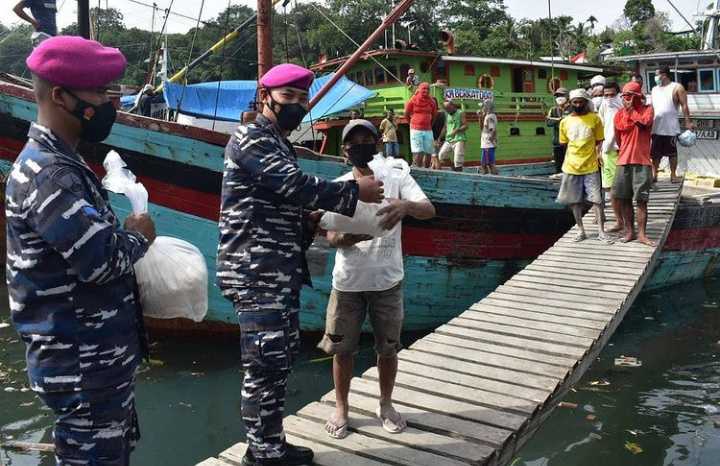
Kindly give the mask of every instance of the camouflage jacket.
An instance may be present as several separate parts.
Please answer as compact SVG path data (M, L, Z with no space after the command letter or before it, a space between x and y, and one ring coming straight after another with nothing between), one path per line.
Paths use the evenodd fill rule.
M220 232L217 265L217 282L226 297L234 301L241 299L252 299L252 289L277 290L284 293L299 290L303 284L311 284L304 252L313 240L312 233L304 228L304 215L307 210L321 209L353 216L359 193L356 182L329 182L302 172L291 144L284 138L274 124L260 114L255 122L239 126L226 147L219 228Z
M33 124L29 132L29 140L12 167L6 186L7 246L7 279L12 321L27 346L27 367L32 390L43 392L75 391L116 386L132 377L140 358L140 345L133 265L147 250L147 241L139 234L122 230L95 175L79 155L46 128Z

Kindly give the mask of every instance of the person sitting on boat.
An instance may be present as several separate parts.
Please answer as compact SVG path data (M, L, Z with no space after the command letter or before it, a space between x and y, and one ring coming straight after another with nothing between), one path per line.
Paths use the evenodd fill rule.
M467 141L467 136L466 132L468 128L467 120L465 114L453 100L449 99L444 102L445 124L441 134L444 135L445 141L439 151L438 156L440 164L449 159L451 154L453 155L453 171L463 171L465 153L465 145Z
M617 163L617 170L612 189L612 198L620 200L622 220L620 224L624 233L621 241L625 242L632 241L635 237L633 221L633 200L637 206L638 241L651 247L655 244L646 236L646 229L648 213L648 204L652 182L652 160L650 156L651 150L652 129L654 118L654 112L652 107L643 103L641 85L636 82L630 82L624 86L622 95L623 101L623 107L614 117L615 134L619 145L619 157Z
M589 111L591 101L585 89L575 89L570 94L572 113L561 121L559 139L560 143L568 146L562 169L563 173L557 202L568 205L572 211L579 231L574 240L579 242L588 238L582 221L583 211L583 204L587 202L591 203L595 212L595 217L598 221L599 232L598 239L607 243L612 242L604 230L603 204L599 168L601 161L600 146L604 139L604 131L602 123L597 113Z
M662 158L668 157L671 171L671 182L675 183L679 181L676 173L678 164L677 137L681 132L678 107L682 109L686 128L692 130L694 126L690 118L686 89L681 84L673 82L671 71L668 65L656 70L655 79L656 86L651 90L651 100L654 112L654 122L652 130L652 137L651 154L653 161L653 179L657 181L657 173Z
M384 147L385 156L394 157L400 157L400 147L397 134L397 126L395 120L394 110L392 108L387 110L386 117L380 124L379 129L382 134L382 139Z
M405 81L407 87L412 91L416 90L415 89L420 83L419 77L417 76L415 71L413 67L408 70L408 74Z
M41 42L52 36L56 36L58 32L56 22L57 9L56 0L21 0L15 6L13 10L16 15L33 26L34 32L31 37L34 46L36 46ZM24 9L30 9L32 16L28 15Z
M566 145L560 144L559 137L559 131L560 123L564 117L568 116L570 112L569 107L570 106L568 97L569 91L565 88L560 87L554 93L556 105L549 110L546 120L546 126L553 128L553 137L552 141L553 149L553 159L555 163L555 173L561 173L567 147Z
M604 86L604 93L603 100L599 107L598 114L603 124L604 130L604 139L601 150L602 158L602 167L601 171L602 185L605 194L609 195L615 178L618 155L618 147L615 135L614 119L616 114L623 106L623 102L619 95L620 89L618 83L613 81L608 81ZM619 203L613 199L612 204L613 210L618 223L608 231L612 232L621 231Z
M421 83L413 96L405 105L405 115L410 124L410 144L413 157L413 162L416 167L429 168L433 151L433 142L432 121L438 109L436 103L430 95L430 88L428 83Z
M283 414L288 375L299 348L299 312L301 287L311 282L305 254L313 240L320 214L309 210L323 209L350 216L354 214L358 200L379 203L383 196L382 183L370 177L338 182L330 182L301 172L294 149L287 138L308 112L308 92L314 77L311 71L293 64L273 66L259 81L263 109L254 121L239 126L226 146L219 226L220 233L217 260L217 283L225 297L233 302L240 324L242 363L244 373L241 410L247 431L248 449L243 460L244 466L295 465L307 464L312 461L313 451L286 443L283 428Z
M398 182L388 186L389 205L380 210L381 226L391 232L377 239L366 235L345 234L331 231L326 234L330 245L337 248L331 292L327 310L325 334L318 347L333 356L333 370L337 408L324 427L330 437L341 439L348 435L348 399L354 363L362 327L367 314L373 329L379 378L380 398L376 414L385 430L391 433L399 433L405 429L406 422L392 405L392 395L398 363L397 354L401 347L401 333L404 315L402 282L404 277L401 231L402 219L408 216L419 219L429 219L435 216L435 209L409 172L399 177ZM340 180L360 179L374 174L368 165L377 151L378 132L368 120L353 120L342 131L343 152L354 168Z
M106 92L107 86L123 75L127 61L120 51L77 36L56 36L39 44L25 61L32 77L38 110L37 121L31 124L26 144L14 164L6 185L7 233L7 275L11 317L27 348L27 368L31 389L56 416L53 434L57 465L101 465L127 466L139 432L134 400L135 372L146 349L133 265L143 257L155 238L155 225L147 214L128 216L122 228L103 187L76 148L81 140L91 144L103 141L111 132L117 113ZM92 73L88 73L87 63L92 63Z
M481 128L481 167L484 174L498 174L496 167L496 161L495 156L497 144L497 128L498 120L495 111L495 104L493 99L484 100L481 111L479 111L479 120Z

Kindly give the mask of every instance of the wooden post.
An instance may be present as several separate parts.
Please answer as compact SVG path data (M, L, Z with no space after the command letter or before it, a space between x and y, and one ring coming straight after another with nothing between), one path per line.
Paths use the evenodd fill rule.
M271 20L273 0L257 0L257 38L258 60L258 81L272 66L272 25Z
M78 27L79 35L87 39L91 38L90 37L90 28L89 5L89 0L78 0Z

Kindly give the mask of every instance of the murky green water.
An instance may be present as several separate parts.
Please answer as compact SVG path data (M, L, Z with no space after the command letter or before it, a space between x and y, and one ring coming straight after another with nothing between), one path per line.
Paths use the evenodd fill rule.
M687 285L641 297L594 366L566 399L579 408L559 408L516 459L514 466L657 466L707 466L720 464L720 341L720 280ZM141 466L186 466L217 453L243 437L239 414L240 373L238 368L239 352L234 340L165 339L155 342L153 358L162 362L144 368L138 379L137 397L143 437L132 463ZM0 333L0 440L12 439L35 442L49 442L52 418L26 387L22 346L12 328L1 328ZM308 402L315 400L331 388L330 365L313 347L313 341L306 341L302 357L291 378L287 411L292 413ZM16 466L53 465L48 455L0 452L0 464ZM614 358L621 355L636 356L643 362L642 367L618 370L613 367ZM372 364L372 350L365 350L360 355L357 372L361 373ZM9 321L4 294L1 298L0 323Z

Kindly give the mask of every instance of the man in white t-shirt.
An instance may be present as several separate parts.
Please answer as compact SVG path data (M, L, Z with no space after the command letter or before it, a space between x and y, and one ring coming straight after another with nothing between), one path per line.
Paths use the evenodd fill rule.
M391 400L398 365L397 354L401 347L400 340L404 313L402 283L404 273L401 240L401 220L408 215L418 219L429 219L435 216L435 209L407 170L394 182L386 184L385 195L391 203L379 211L377 216L383 216L379 224L390 233L379 238L328 231L327 238L332 246L338 248L333 273L333 286L327 310L325 335L317 347L334 356L333 369L336 397L336 410L327 422L325 428L329 436L340 439L348 435L348 397L361 328L368 313L373 330L381 396L376 414L385 430L391 433L399 433L405 429L407 423L394 408ZM376 153L379 139L377 129L368 120L353 120L343 129L342 140L344 154L353 167L351 172L338 179L351 180L374 175L368 164Z
M496 164L495 155L497 144L497 127L498 121L493 100L485 100L482 108L478 113L479 121L481 129L481 165L483 174L498 174L495 164Z

